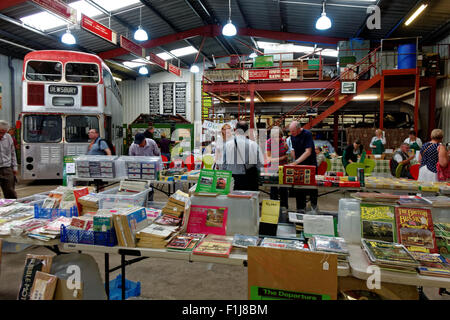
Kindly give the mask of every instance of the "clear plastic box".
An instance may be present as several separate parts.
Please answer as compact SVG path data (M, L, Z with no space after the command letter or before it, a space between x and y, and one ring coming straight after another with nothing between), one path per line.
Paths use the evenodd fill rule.
M123 164L124 175L130 179L134 179L157 180L158 172L162 170L163 166L161 157L157 157L129 156L121 156L119 159Z
M339 236L345 239L349 243L359 244L361 240L361 230L360 207L360 201L356 199L343 198L339 200L338 219L338 230Z
M44 201L47 197L47 195L40 194L37 194L22 198L16 200L16 202L29 205L30 206L32 206L36 204L38 205L42 205Z
M119 186L111 189L101 192L95 195L99 198L99 209L106 209L123 208L135 206L141 207L145 207L147 203L148 194L152 189L152 187L139 193L133 194L118 194Z
M109 179L116 178L124 176L120 165L121 164L117 163L118 156L91 155L82 155L75 158L76 172L78 177L87 178L100 178Z

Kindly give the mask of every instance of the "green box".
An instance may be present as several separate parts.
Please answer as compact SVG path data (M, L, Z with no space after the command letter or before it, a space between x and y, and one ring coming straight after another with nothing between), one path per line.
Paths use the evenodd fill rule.
M308 62L308 70L319 70L320 64L320 60L318 59L309 59Z
M264 56L259 56L255 58L254 65L255 68L266 67L272 67L273 65L273 56L271 55L268 55Z
M342 56L344 57L339 57L339 63L340 67L344 67L348 65L346 64L355 64L356 62L356 57L354 56Z

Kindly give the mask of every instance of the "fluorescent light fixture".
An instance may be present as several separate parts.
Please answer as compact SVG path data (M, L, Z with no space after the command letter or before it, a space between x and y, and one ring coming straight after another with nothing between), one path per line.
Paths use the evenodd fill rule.
M198 73L199 71L199 67L195 65L192 65L190 68L190 72L194 73Z
M245 100L246 102L250 102L252 100L250 98L246 98ZM254 98L254 102L259 102L259 99L258 98Z
M360 96L356 96L352 99L355 100L378 100L378 96L376 95L358 95Z
M106 10L111 12L136 4L141 4L140 0L123 0L117 1L119 0L114 1L108 0L96 0L92 1L94 2Z
M115 81L120 82L122 81L122 79L117 77L113 77Z
M422 4L413 14L405 23L406 27L407 26L413 22L425 9L428 5L429 4Z
M326 50L322 50L321 55L323 56L334 57L338 57L338 51L333 49L324 49Z
M254 58L258 57L257 53L256 52L252 52L249 56L249 58Z
M281 100L285 102L298 101L303 101L307 100L307 97L303 97L299 96L300 97L282 97Z
M321 30L326 30L330 28L331 28L332 24L330 19L327 16L325 10L325 0L323 3L323 11L321 15L316 22L316 29Z
M146 31L141 28L141 26L140 25L136 31L135 31L134 35L134 39L138 41L147 41L148 39L148 35Z
M165 52L157 54L157 56L165 60L169 60L174 58L169 54Z
M142 65L139 69L139 74L143 75L147 75L149 72L147 67L143 66Z
M198 50L191 46L181 48L172 50L169 52L171 53L177 57L180 57L196 53L198 52Z
M67 29L67 31L63 34L61 38L61 42L68 45L72 45L76 44L76 41L75 37L71 33L69 29Z
M45 31L57 28L63 26L68 23L63 20L56 17L56 16L44 11L45 12L41 12L21 18L20 19L23 23L36 29L43 31Z

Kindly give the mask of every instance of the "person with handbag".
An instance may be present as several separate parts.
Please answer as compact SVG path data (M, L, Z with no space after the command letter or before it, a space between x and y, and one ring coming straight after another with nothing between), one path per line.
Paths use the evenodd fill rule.
M438 154L437 173L438 181L449 182L450 182L450 157L448 149L449 148L442 144L439 147Z
M248 124L244 121L239 121L236 126L235 131L235 136L227 141L224 146L222 170L231 171L234 179L234 190L241 190L258 191L259 187L259 172L264 163L264 156L256 142L246 138L245 134L248 130Z
M420 150L419 159L420 166L418 180L421 181L434 182L438 181L437 167L439 160L439 148L442 142L443 138L443 131L440 129L434 129L431 133L431 141L424 144Z

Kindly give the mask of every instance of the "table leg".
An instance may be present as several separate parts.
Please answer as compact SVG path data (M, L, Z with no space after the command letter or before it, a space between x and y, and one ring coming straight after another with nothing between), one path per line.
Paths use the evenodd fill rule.
M110 294L109 281L109 272L110 274L109 267L109 253L105 253L104 255L105 261L105 288L107 296L108 301L109 300Z
M122 300L125 300L126 284L125 285L126 276L125 272L126 264L125 255L122 254L121 257L121 282Z

